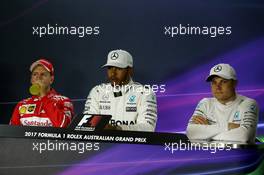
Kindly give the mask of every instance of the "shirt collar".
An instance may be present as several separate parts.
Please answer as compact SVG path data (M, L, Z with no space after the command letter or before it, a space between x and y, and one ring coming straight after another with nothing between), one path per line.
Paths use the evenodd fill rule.
M52 88L51 89L46 95L42 97L34 95L34 96L31 97L34 98L39 98L37 99L49 98L55 95L56 94L58 93Z

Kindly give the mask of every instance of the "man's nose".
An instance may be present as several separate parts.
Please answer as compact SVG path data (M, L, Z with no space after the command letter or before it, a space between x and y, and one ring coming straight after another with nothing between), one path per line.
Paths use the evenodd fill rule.
M111 70L111 75L115 75L116 73L116 68L113 67Z
M222 83L217 83L217 89L222 89Z

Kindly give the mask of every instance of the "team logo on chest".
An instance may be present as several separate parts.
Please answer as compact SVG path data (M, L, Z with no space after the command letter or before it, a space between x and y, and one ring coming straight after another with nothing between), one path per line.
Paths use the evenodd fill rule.
M102 100L107 101L109 99L109 95L108 94L104 94L102 97Z
M250 110L255 112L256 110L256 106L255 105L251 105L250 108Z
M233 121L240 121L241 119L240 118L239 111L236 111L236 113L234 115Z
M129 102L132 103L134 103L136 100L136 96L135 95L131 95L129 98Z
M128 99L128 103L126 104L129 106L126 106L126 112L136 112L137 111L137 107L135 106L136 104L136 95L130 95Z

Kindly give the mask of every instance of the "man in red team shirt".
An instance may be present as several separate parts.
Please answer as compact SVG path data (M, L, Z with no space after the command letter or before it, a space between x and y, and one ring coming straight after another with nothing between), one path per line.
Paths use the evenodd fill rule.
M45 59L39 59L33 63L30 67L30 71L32 72L31 77L31 84L37 86L37 90L35 90L36 94L29 98L21 101L17 104L14 110L12 117L10 121L10 125L36 126L43 126L48 127L46 126L57 127L64 127L68 126L71 121L73 114L73 106L69 98L59 95L55 90L51 88L51 84L53 83L54 79L54 70L53 66L50 62Z

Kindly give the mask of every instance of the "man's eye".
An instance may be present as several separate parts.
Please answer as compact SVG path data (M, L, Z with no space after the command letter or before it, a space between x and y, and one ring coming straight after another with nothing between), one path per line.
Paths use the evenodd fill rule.
M49 74L47 73L41 73L40 76L47 76Z

